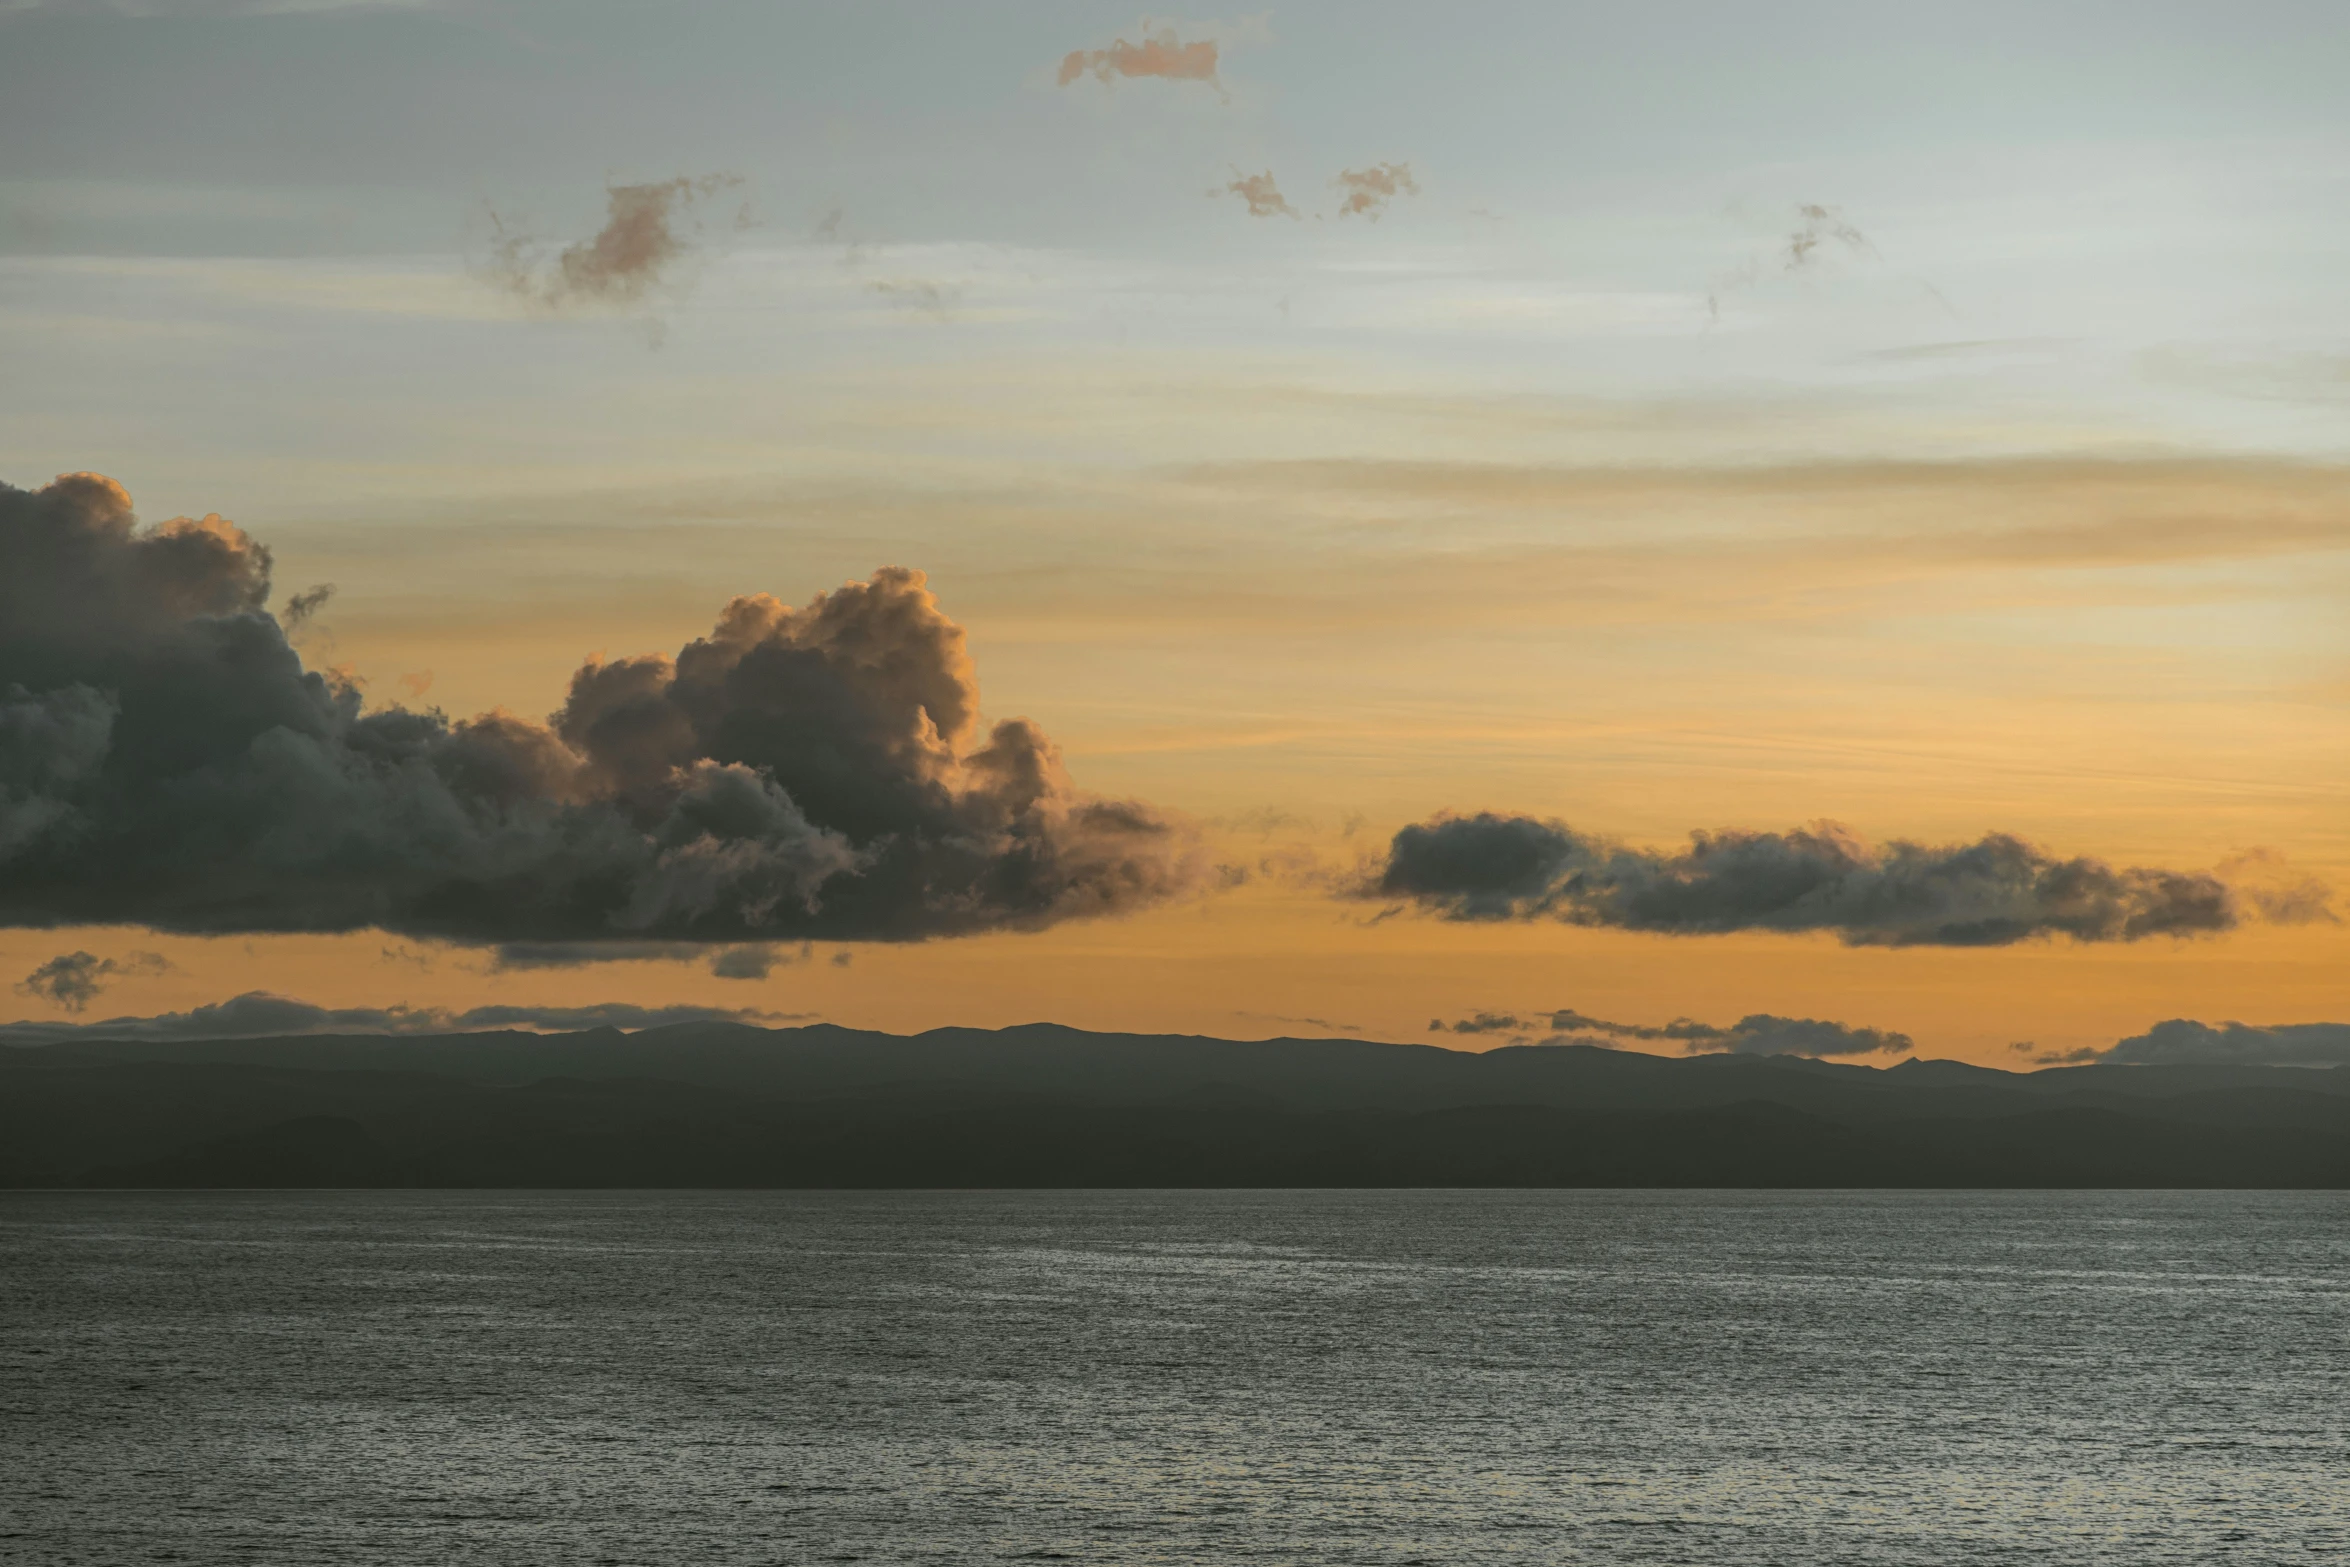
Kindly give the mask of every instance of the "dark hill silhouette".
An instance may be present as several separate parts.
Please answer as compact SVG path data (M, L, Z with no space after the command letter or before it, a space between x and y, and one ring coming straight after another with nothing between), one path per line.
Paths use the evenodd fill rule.
M823 1025L771 1030L732 1024L687 1024L638 1032L302 1037L167 1043L93 1040L0 1050L0 1183L26 1185L1008 1186L1169 1185L2350 1185L2350 1072L2264 1067L2101 1066L2010 1072L1944 1061L1887 1067L1761 1056L1658 1057L1580 1045L1511 1047L1480 1053L1371 1041L1094 1034L1054 1025L894 1036Z

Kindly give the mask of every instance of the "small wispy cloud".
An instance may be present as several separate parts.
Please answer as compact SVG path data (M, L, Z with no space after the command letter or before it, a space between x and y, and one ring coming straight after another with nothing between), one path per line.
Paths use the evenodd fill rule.
M1235 169L1234 178L1216 195L1229 194L1241 197L1252 217L1288 216L1294 220L1301 216L1279 189L1273 174L1269 171L1246 176Z
M963 285L920 278L876 279L864 285L868 291L912 315L940 322L952 321L965 293Z
M1789 274L1818 270L1830 256L1840 253L1874 259L1879 255L1870 240L1835 207L1805 202L1794 207L1795 225L1766 255L1752 256L1715 278L1706 298L1709 317L1719 319L1721 294L1753 286L1770 272Z
M1662 1025L1646 1025L1601 1019L1570 1008L1529 1014L1484 1011L1450 1022L1432 1018L1430 1032L1464 1035L1506 1035L1514 1042L1529 1042L1539 1033L1548 1044L1572 1043L1673 1042L1689 1054L1789 1055L1819 1058L1875 1054L1902 1054L1914 1048L1909 1035L1819 1019L1783 1017L1764 1013L1750 1014L1727 1026L1710 1025L1683 1017Z
M1418 194L1420 188L1408 163L1381 163L1361 169L1343 170L1332 182L1340 190L1339 217L1361 216L1375 222L1398 195Z
M493 232L491 280L516 296L547 310L627 308L643 303L697 247L707 229L698 212L704 201L743 184L740 175L717 174L607 187L607 220L595 234L548 255L548 244L491 213ZM735 227L748 225L746 208L736 214Z
M1844 219L1838 210L1817 204L1802 204L1796 209L1800 224L1787 238L1784 255L1786 271L1797 271L1812 263L1826 241L1835 240L1853 254L1875 255L1874 248L1860 230Z
M1139 43L1118 39L1101 49L1069 51L1060 64L1057 83L1065 88L1089 74L1105 84L1119 78L1153 78L1174 81L1198 81L1223 90L1218 76L1219 46L1213 39L1199 38L1184 43L1172 25L1154 32L1145 26Z
M84 950L50 957L14 986L18 992L78 1014L115 979L156 975L172 971L173 965L159 954L137 950L118 958L102 959Z
M337 590L334 584L330 582L319 584L290 596L284 605L278 618L289 635L302 631L317 613L331 600Z
M1330 1033L1362 1033L1363 1029L1358 1025L1307 1015L1280 1014L1236 1009L1231 1016L1255 1021L1286 1025L1311 1027Z
M568 1006L489 1005L463 1010L405 1006L331 1008L267 992L255 991L185 1011L84 1023L17 1022L0 1026L0 1045L42 1045L86 1038L147 1042L249 1038L309 1034L415 1035L500 1030L554 1032L609 1028L627 1031L685 1023L722 1022L762 1025L811 1021L817 1014L688 1005L643 1006L621 1002Z

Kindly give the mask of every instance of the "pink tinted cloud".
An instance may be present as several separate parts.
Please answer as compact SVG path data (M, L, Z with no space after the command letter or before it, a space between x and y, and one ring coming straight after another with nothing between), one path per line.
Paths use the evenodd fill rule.
M1392 200L1400 194L1418 194L1419 188L1408 163L1384 163L1357 170L1344 170L1333 182L1342 193L1338 211L1339 216L1360 215L1375 221L1382 215Z
M1266 217L1286 215L1296 220L1300 215L1279 190L1273 174L1269 171L1253 175L1242 175L1236 169L1235 176L1221 192L1239 196L1245 203L1251 216Z
M699 231L694 208L702 200L742 184L741 176L722 174L607 187L607 220L598 232L548 258L536 237L500 225L493 251L493 274L504 287L545 307L557 310L575 305L627 306L640 302L695 245Z
M1068 86L1089 72L1104 83L1118 77L1200 81L1218 86L1219 46L1209 38L1183 43L1172 26L1153 33L1146 30L1138 44L1117 39L1104 49L1071 51L1059 65L1058 84Z

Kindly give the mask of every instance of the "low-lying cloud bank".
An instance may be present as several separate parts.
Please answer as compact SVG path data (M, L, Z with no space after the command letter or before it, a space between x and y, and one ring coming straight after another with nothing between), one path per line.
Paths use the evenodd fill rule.
M1913 1049L1913 1041L1904 1034L1822 1020L1751 1014L1726 1028L1683 1018L1664 1025L1640 1025L1591 1017L1569 1008L1523 1016L1512 1013L1481 1012L1453 1022L1431 1019L1430 1032L1470 1035L1503 1034L1515 1042L1531 1042L1539 1032L1543 1044L1593 1044L1612 1047L1631 1041L1676 1041L1687 1054L1716 1053L1805 1056L1817 1058L1875 1054L1901 1054Z
M2291 921L2332 918L2324 888L2307 883L2284 889L2233 885L2215 873L2115 867L2090 857L2061 858L2011 835L1993 833L1966 845L1870 844L1834 822L1788 832L1697 831L1684 851L1636 848L1528 816L1482 814L1439 817L1396 832L1383 867L1351 890L1359 897L1386 899L1457 921L1555 919L1571 924L1675 935L1827 931L1853 946L1994 946L2062 935L2079 942L2121 942L2225 932L2252 918Z
M711 633L680 650L581 666L562 708L543 724L500 710L453 722L437 710L369 709L348 677L308 670L269 610L269 550L217 515L140 529L120 485L82 473L31 492L0 488L0 926L129 924L190 933L383 930L466 943L920 939L1119 913L1188 891L1204 873L1192 830L1149 805L1079 792L1044 733L1024 719L980 727L978 687L961 628L943 614L920 572L890 566L795 609L763 593L732 600Z
M2157 1024L2144 1034L2123 1039L2107 1049L2045 1054L2037 1058L2042 1064L2350 1066L2350 1023L2313 1023L2257 1027L2235 1022L2210 1023L2174 1018Z
M26 1021L0 1025L0 1045L41 1045L77 1039L188 1041L316 1034L419 1035L491 1030L572 1031L607 1027L626 1031L691 1022L728 1022L764 1025L811 1020L814 1014L678 1005L648 1007L614 1002L572 1007L493 1005L463 1010L411 1006L329 1008L260 990L185 1011L84 1023Z

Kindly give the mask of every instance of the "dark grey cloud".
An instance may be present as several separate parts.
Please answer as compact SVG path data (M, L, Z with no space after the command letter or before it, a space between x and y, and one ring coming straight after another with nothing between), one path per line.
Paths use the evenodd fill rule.
M1681 1017L1665 1025L1642 1025L1595 1018L1571 1008L1546 1013L1481 1012L1450 1022L1433 1018L1430 1031L1469 1035L1504 1034L1521 1041L1545 1033L1544 1043L1593 1043L1611 1046L1630 1040L1678 1043L1685 1053L1723 1053L1820 1057L1905 1053L1914 1047L1906 1034L1821 1020L1753 1013L1724 1028Z
M503 942L496 951L492 970L499 972L582 967L596 964L630 962L702 962L715 977L734 979L764 979L778 966L789 965L794 959L770 943L750 943L712 948L693 942L591 941L567 942ZM813 950L803 944L798 961L808 961Z
M1481 1011L1469 1017L1448 1023L1441 1019L1431 1019L1430 1032L1476 1035L1492 1033L1521 1034L1542 1026L1539 1021L1529 1021L1516 1014Z
M687 942L706 947L791 940L917 939L1119 913L1190 889L1202 874L1190 829L1148 806L1076 790L1046 735L1024 719L981 728L978 689L961 628L943 614L920 573L892 566L795 608L762 594L733 600L712 632L677 653L588 663L549 723L495 711L462 721L397 707L369 711L350 680L309 670L268 612L269 552L218 516L139 529L119 485L79 474L34 492L0 488L0 926L131 924L193 933L371 929L466 943Z
M2087 943L2215 933L2278 911L2241 896L2219 874L2116 867L2088 857L2060 858L2009 834L1990 834L1972 843L1937 846L1897 840L1874 847L1833 822L1782 833L1727 830L1693 833L1688 849L1672 852L1634 848L1531 817L1485 813L1439 817L1398 831L1383 867L1351 891L1459 920L1555 919L1572 924L1681 935L1750 931L1833 932L1849 946L1994 946L2059 935ZM2287 912L2297 918L2325 917L2323 902L2305 899Z
M1901 1054L1913 1049L1913 1042L1906 1034L1815 1019L1750 1014L1727 1028L1703 1028L1683 1036L1683 1049L1691 1054L1715 1052L1756 1055L1788 1055L1820 1058L1873 1054Z
M279 614L280 623L290 636L299 631L331 600L337 590L333 583L321 583L289 597Z
M135 951L118 958L102 959L84 950L50 957L15 986L19 992L78 1014L116 978L152 976L172 970L168 960L153 952Z
M609 1027L625 1031L690 1022L733 1022L763 1025L810 1020L814 1014L685 1005L646 1007L621 1003L546 1007L495 1005L464 1010L409 1006L329 1008L292 998L256 991L185 1011L84 1023L22 1022L0 1025L0 1045L41 1045L82 1038L151 1041L203 1040L328 1033L415 1035L491 1030L562 1031Z
M641 304L697 246L705 229L698 212L706 200L743 184L740 176L721 174L606 187L607 219L596 234L551 253L546 242L505 222L492 212L491 276L502 288L545 309L616 308ZM747 222L747 214L737 214L737 227Z
M2146 1064L2350 1066L2350 1023L2319 1023L2261 1026L2232 1022L2213 1024L2174 1018L2156 1024L2144 1034L2123 1039L2106 1050L2076 1052L2041 1058L2051 1062L2084 1061L2119 1065Z
M745 980L764 980L778 966L789 963L791 959L771 946L751 944L723 948L711 957L709 970L717 978Z

